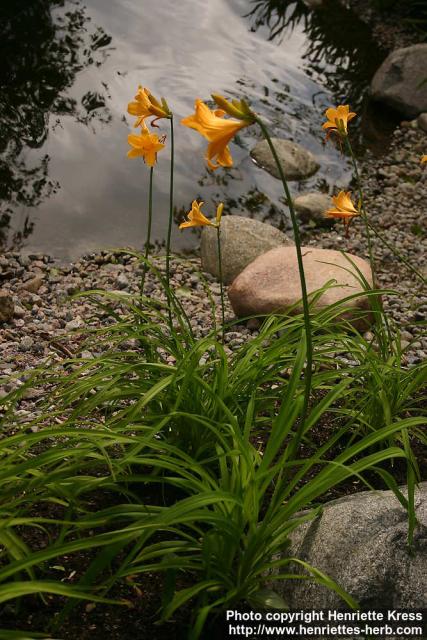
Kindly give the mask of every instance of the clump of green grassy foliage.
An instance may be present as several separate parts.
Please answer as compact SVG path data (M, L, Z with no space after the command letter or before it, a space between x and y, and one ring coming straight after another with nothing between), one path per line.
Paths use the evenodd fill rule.
M72 598L108 602L110 589L120 581L158 572L164 575L164 593L159 605L161 619L170 619L178 608L192 601L191 637L199 638L207 618L230 606L286 607L286 602L270 588L271 580L311 577L337 591L349 606L358 606L332 579L286 552L290 533L301 523L319 515L325 495L351 477L378 476L382 485L391 488L414 522L413 504L400 491L391 472L390 461L406 460L409 482L417 481L417 464L410 445L416 437L425 441L421 406L425 367L403 368L397 340L390 343L388 357L338 316L342 309L337 305L315 312L312 308L313 352L312 400L302 432L300 422L305 390L303 374L307 348L301 334L305 322L301 314L271 317L264 321L258 335L228 356L216 332L196 340L181 308L179 330L167 333L168 318L159 301L134 299L128 296L94 291L88 294L114 322L91 332L87 340L96 341L103 354L93 360L69 359L67 375L50 367L39 382L50 387L49 405L36 422L40 430L32 432L29 425L0 441L1 470L2 564L0 571L0 600L18 602L23 595L35 594L54 594L70 598L62 617L72 608ZM48 568L53 562L87 553L88 561L79 568L79 581L74 587L52 579ZM5 424L13 420L13 405L26 390L22 388L2 403L7 410ZM34 531L46 541L41 550L30 548ZM139 346L129 351L121 347L132 338ZM318 439L319 431L328 425L328 437ZM313 451L309 457L302 454L301 444Z

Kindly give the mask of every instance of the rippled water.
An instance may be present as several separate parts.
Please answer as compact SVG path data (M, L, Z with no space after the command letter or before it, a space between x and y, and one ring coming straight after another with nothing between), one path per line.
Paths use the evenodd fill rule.
M365 26L333 0L321 12L309 13L301 1L291 3L287 14L276 10L285 4L277 0L206 0L117 0L113 3L97 0L53 2L48 0L19 0L5 15L1 48L11 64L0 72L0 153L0 197L3 235L9 245L22 246L31 251L44 251L66 259L109 246L142 246L145 234L148 169L138 160L127 160L127 137L134 120L125 112L138 84L148 85L155 95L165 95L178 120L192 113L194 98L208 99L212 90L230 96L245 96L270 125L274 135L295 140L313 152L322 164L319 173L302 183L291 183L293 192L319 188L330 192L334 186L347 186L350 175L349 168L333 145L323 146L321 126L324 108L339 101L349 101L363 112L366 106L362 99L371 76L382 59ZM253 164L248 154L258 137L255 127L243 130L231 149L235 164L231 170L207 171L203 159L206 143L195 131L176 126L176 172L175 201L178 219L196 196L205 200L207 213L219 199L226 202L226 213L250 215L283 226L280 182ZM160 243L164 241L168 207L169 163L167 153L161 153L155 172L153 237ZM174 247L187 251L196 245L198 233L180 232L174 227ZM369 138L374 130L365 127Z

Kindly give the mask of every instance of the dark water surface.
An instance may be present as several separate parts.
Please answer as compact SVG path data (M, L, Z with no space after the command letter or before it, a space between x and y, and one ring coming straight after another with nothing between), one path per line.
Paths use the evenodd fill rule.
M0 4L2 67L0 71L0 238L4 246L20 246L31 252L42 251L67 260L104 247L142 246L145 235L148 170L141 160L127 160L127 137L134 120L125 110L139 83L149 87L155 95L165 95L178 120L193 112L194 98L208 99L212 90L230 96L245 96L268 122L275 136L293 139L312 151L321 162L321 170L311 179L291 185L294 192L318 188L328 191L349 184L350 167L331 143L324 147L321 126L324 110L333 103L348 102L362 115L367 112L364 97L370 78L384 56L371 40L367 27L335 0L330 0L323 11L309 12L302 1L292 2L285 12L283 0L178 0L95 0L54 2L47 0L17 0ZM175 201L178 219L196 196L206 201L207 214L220 199L226 203L226 213L250 215L286 228L280 216L282 192L280 182L253 164L248 152L259 137L255 127L243 130L231 148L235 166L230 170L207 171L203 158L207 143L195 132L177 125ZM164 242L168 211L169 164L167 151L161 153L155 172L153 236L158 243ZM197 244L197 232L179 232L175 226L173 240L175 249L189 250ZM360 116L358 134L374 144L377 135L368 118Z

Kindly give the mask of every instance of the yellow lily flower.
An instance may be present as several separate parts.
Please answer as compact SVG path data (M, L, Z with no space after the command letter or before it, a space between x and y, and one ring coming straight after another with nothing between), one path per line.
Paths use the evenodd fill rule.
M200 99L196 99L195 104L195 113L181 121L182 124L197 131L208 140L209 144L207 149L206 158L208 164L211 169L216 169L220 166L229 167L233 165L232 157L229 149L228 144L240 129L250 125L249 121L230 119L224 119L225 112L222 109L211 111L207 105ZM216 158L216 164L213 162Z
M161 103L155 98L147 88L144 88L140 85L133 101L128 104L127 110L130 115L137 116L137 119L134 126L138 127L143 125L146 117L154 116L158 119L171 117L171 113L165 100L163 98Z
M354 118L357 114L349 111L349 105L341 105L336 108L330 107L325 111L325 115L328 121L322 125L322 129L328 130L327 137L329 137L330 133L335 132L342 136L346 136L348 133L348 122Z
M349 192L340 191L337 196L333 196L332 200L335 207L332 207L325 212L324 216L328 218L335 218L342 219L346 228L346 232L348 232L348 227L354 217L360 216L360 211L355 207L351 199Z
M139 135L133 134L128 134L128 142L133 148L128 151L127 155L129 158L142 157L148 166L153 167L157 160L157 153L164 148L165 145L161 142L158 135L149 131L144 122L142 122L143 127Z
M212 226L218 228L220 225L224 204L220 203L217 208L215 223L211 221L202 213L201 208L204 203L193 200L191 211L187 213L188 220L180 224L179 229L201 226Z

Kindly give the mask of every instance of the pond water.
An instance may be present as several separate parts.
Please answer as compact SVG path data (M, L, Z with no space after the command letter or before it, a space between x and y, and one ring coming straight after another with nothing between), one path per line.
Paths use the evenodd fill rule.
M246 99L267 120L274 135L294 140L313 152L322 165L318 173L306 182L290 184L293 192L315 188L330 192L335 187L346 187L351 176L349 165L332 144L324 145L321 127L325 107L347 101L360 113L358 135L374 145L377 135L366 117L366 91L370 78L385 56L372 41L367 27L336 0L330 0L321 11L310 12L301 0L209 0L116 0L108 3L103 0L68 1L16 0L10 8L1 8L1 58L7 61L0 72L0 194L2 247L21 247L30 252L42 251L67 260L101 248L125 246L142 247L145 235L149 170L140 160L127 160L127 137L135 120L125 110L139 83L149 87L155 95L165 95L178 120L192 113L196 96L208 101L211 91ZM178 221L195 197L205 200L207 214L220 199L226 203L225 213L251 216L287 228L280 182L252 163L248 152L259 137L255 127L244 129L231 147L235 167L226 171L208 172L203 159L206 143L196 132L177 125L175 202ZM163 152L155 169L153 237L159 245L164 242L167 222L169 169L168 154ZM198 242L197 232L179 232L175 224L172 246L182 251L191 250Z

